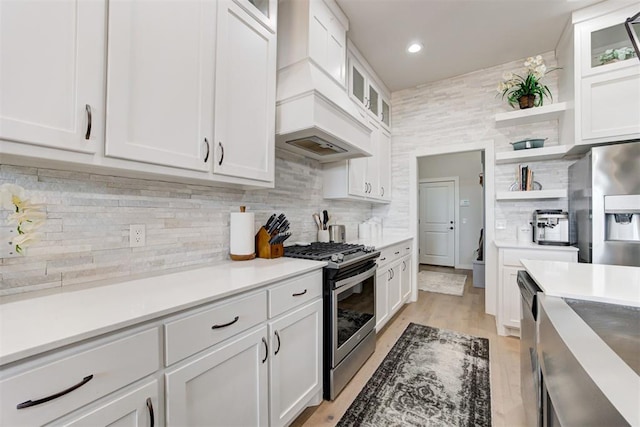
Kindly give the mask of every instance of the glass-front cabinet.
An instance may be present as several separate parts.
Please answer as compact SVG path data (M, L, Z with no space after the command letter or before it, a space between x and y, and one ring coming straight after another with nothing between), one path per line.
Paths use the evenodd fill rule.
M376 85L373 80L364 70L364 68L354 56L349 57L349 92L351 99L355 101L361 108L365 110L380 123L381 123L386 130L390 130L390 103L384 96L382 92Z
M277 13L277 0L233 0L237 3L251 15L265 26L274 32L276 31Z
M624 24L625 20L630 16L627 8L578 24L580 28L579 36L581 40L581 68L583 76L594 74L614 69L618 69L638 64L638 59ZM640 11L640 7L636 7L637 11Z

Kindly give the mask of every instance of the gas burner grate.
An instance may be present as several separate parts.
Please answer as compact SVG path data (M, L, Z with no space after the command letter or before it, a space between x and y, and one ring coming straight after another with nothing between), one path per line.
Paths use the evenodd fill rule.
M331 255L340 253L346 256L347 255L365 251L364 250L364 245L360 245L341 243L314 242L309 245L295 245L285 247L285 256L290 257L317 260L327 260L331 258Z

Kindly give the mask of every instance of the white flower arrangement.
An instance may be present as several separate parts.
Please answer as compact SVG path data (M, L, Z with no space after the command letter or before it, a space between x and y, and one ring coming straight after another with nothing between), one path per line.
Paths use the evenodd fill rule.
M7 218L7 223L16 226L16 230L18 234L11 242L15 247L16 252L24 255L25 248L38 239L39 235L36 231L44 222L46 215L43 211L44 205L33 203L25 197L25 192L23 188L15 184L5 183L0 186L0 208L12 211Z
M548 87L539 81L548 73L559 68L548 69L541 55L534 57L530 57L525 60L524 65L525 69L522 75L509 72L503 73L503 79L497 87L497 92L504 98L506 97L508 102L511 106L515 105L521 97L530 95L535 97L535 106L542 106L545 97L552 99L551 93Z

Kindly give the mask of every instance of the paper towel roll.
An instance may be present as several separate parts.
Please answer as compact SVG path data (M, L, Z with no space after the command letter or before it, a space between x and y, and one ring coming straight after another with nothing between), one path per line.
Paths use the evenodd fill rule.
M252 259L255 255L254 224L254 213L240 212L232 212L230 215L230 250L231 258L235 260L245 260Z
M358 237L361 239L367 239L371 238L371 228L370 224L365 222L366 223L360 223L358 226Z

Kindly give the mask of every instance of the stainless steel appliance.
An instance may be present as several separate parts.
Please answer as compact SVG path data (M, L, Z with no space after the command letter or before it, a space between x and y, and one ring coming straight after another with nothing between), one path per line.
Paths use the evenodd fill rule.
M317 242L309 245L297 245L285 247L285 256L299 258L328 261L323 273L324 280L323 289L324 311L323 373L324 399L333 400L337 396L375 350L375 315L376 259L381 254L372 247L339 243L323 243Z
M560 210L535 210L533 217L533 241L538 244L544 245L569 246L569 228L568 213Z
M346 227L343 225L334 225L328 225L330 243L331 242L340 243L344 243L346 239Z
M569 197L570 241L579 248L579 262L640 266L640 172L640 141L591 148L589 153L569 167Z
M521 298L520 341L521 394L528 427L539 427L542 421L541 412L541 387L540 372L536 348L537 293L542 291L525 271L519 271L517 277L517 283L520 290Z

